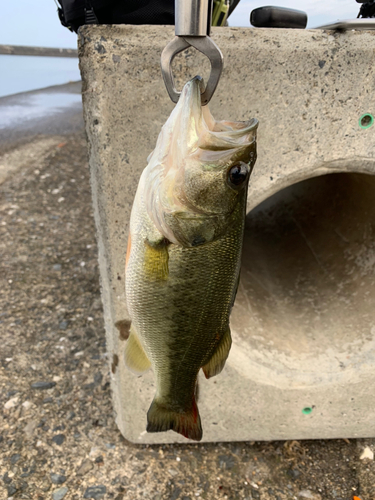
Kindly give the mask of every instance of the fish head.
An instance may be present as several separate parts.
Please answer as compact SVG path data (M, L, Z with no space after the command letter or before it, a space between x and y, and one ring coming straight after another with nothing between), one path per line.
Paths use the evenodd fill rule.
M256 131L258 124L256 118L246 122L215 121L207 106L201 107L200 77L196 77L185 85L178 103L161 131L156 147L149 159L149 163L146 169L146 205L148 213L158 229L169 241L186 246L195 246L212 241L224 232L233 218L231 216L238 206L245 206L249 179L256 160Z

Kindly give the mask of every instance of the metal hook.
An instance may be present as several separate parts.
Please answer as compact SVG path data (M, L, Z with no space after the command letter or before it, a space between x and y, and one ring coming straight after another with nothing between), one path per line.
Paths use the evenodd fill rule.
M211 27L212 16L213 0L175 0L175 32L176 36L164 49L161 56L161 66L163 78L169 95L172 101L177 103L180 95L175 86L171 66L173 60L176 55L191 46L207 56L211 64L211 73L206 86L201 95L202 106L207 105L211 98L216 88L220 78L223 66L223 57L221 51L209 36Z
M191 46L195 48L202 53L207 56L211 64L211 72L205 89L201 95L201 102L203 107L208 104L212 97L219 81L223 66L223 56L220 50L210 37L206 36L176 36L164 49L161 56L161 65L162 73L166 88L170 97L173 102L177 103L181 92L178 92L175 86L171 65L173 60L176 55Z

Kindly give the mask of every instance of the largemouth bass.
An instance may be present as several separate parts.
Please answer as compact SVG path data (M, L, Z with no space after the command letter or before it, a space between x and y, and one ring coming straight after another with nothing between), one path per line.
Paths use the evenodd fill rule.
M256 159L256 130L259 123L255 119L245 122L215 121L207 107L201 107L200 78L196 77L186 84L176 106L161 131L155 149L148 159L148 164L141 175L131 214L126 265L126 297L132 325L125 349L125 363L133 372L142 373L152 366L156 379L156 394L147 414L147 432L156 432L173 430L188 438L199 441L202 437L202 428L195 395L198 373L201 368L207 378L220 373L228 356L231 345L229 318L238 285L245 216L248 181Z

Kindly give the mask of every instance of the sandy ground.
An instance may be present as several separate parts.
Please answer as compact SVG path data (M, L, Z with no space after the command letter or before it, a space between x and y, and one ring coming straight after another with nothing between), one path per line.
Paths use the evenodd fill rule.
M21 135L18 130L7 134L17 139L5 141L0 149L0 240L1 264L0 279L0 499L126 499L177 500L210 499L233 499L292 500L296 499L375 500L375 466L373 458L359 459L364 449L375 450L375 440L351 440L146 446L133 445L122 438L114 422L109 384L109 364L106 354L95 237L85 140L80 115L76 112L54 133L44 130L40 122L37 136L31 127ZM81 122L80 130L71 133L69 119L76 125Z

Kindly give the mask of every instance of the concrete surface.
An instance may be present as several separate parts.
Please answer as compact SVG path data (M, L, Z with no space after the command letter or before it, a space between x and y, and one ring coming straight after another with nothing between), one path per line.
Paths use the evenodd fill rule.
M213 38L224 53L225 70L210 107L216 119L240 120L255 117L259 119L258 159L250 185L242 281L231 321L234 343L225 370L219 377L201 383L200 407L205 441L367 437L375 435L375 408L369 404L375 379L374 362L375 309L374 285L373 208L375 163L373 149L373 127L362 129L359 124L361 115L372 112L374 34L362 32L336 33L313 31L224 28L214 30ZM129 215L138 180L162 126L172 108L160 75L159 60L161 51L173 35L173 28L159 27L84 27L80 34L80 57L83 80L84 111L89 142L91 177L98 238L104 316L110 360L121 359L113 365L112 386L116 421L125 438L137 443L180 442L184 439L173 433L150 435L145 432L146 413L155 391L151 372L139 378L128 372L122 362L123 345L121 325L127 324L124 284L124 265ZM180 82L201 71L207 75L207 62L188 53L178 56L174 65Z
M70 116L72 129L76 121L73 113L62 117L61 135L51 137L49 117L45 117L45 133L32 138L28 130L21 141L0 143L0 163L9 166L0 191L0 499L79 500L83 498L126 500L191 500L198 498L209 500L353 500L353 495L362 500L375 499L375 439L216 443L155 445L132 444L122 437L114 421L110 387L111 372L107 352L100 295L97 252L86 151L86 141L82 129L68 135ZM38 119L39 131L44 127Z

